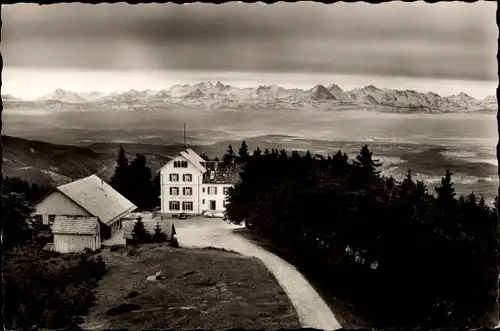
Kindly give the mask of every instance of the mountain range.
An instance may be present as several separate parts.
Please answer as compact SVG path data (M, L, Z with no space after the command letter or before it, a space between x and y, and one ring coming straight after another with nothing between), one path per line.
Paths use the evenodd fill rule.
M317 85L310 89L289 89L274 85L270 86L263 85L251 88L240 88L217 82L204 81L193 85L175 85L167 89L138 91L134 89L126 92L116 92L108 94L98 92L80 93L59 89L35 100L22 100L9 95L2 95L5 109L29 109L34 107L69 111L114 110L118 111L176 109L190 107L208 110L238 111L258 108L265 109L294 109L331 111L332 110L361 110L403 113L439 113L462 112L493 112L498 110L497 97L493 95L482 99L476 99L464 93L448 96L441 96L432 92L422 93L412 90L401 90L381 88L371 85L346 91L335 84L327 85Z

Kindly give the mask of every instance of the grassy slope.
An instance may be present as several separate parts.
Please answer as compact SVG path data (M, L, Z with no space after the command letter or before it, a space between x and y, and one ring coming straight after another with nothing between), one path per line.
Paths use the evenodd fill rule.
M222 329L237 328L258 329L299 328L300 324L291 303L275 279L259 260L238 255L234 253L215 250L177 249L159 245L146 245L136 250L136 255L128 256L125 247L122 251L112 252L108 251L101 253L110 269L107 276L101 281L97 290L97 304L86 317L86 328L135 329L153 329L157 328L190 329L200 328L207 329ZM106 316L107 310L123 303L131 303L139 305L139 310L115 316ZM146 277L153 275L160 270L165 278L154 282L146 281ZM140 293L135 297L127 300L127 296L132 290Z

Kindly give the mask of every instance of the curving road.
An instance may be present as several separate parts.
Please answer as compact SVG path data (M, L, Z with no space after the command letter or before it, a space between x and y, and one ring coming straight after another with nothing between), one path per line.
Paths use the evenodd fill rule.
M259 246L232 232L233 229L242 228L217 219L213 219L198 217L194 217L183 220L174 219L178 239L181 247L214 247L232 250L244 255L259 258L274 275L290 299L299 317L302 327L326 330L334 330L342 328L328 306L316 291L295 267L282 259Z

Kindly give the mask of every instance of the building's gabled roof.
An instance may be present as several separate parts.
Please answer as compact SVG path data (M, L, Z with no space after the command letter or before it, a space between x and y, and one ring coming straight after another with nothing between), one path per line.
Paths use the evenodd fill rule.
M189 148L188 148L184 151L186 152L193 157L193 159L203 164L207 160L204 160L201 156L191 149Z
M182 156L186 159L202 172L205 172L206 170L206 169L198 159L194 156L186 151L183 151L178 154ZM205 161L200 161L203 162Z
M202 173L206 171L205 165L201 164L205 162L206 161L202 158L196 153L190 149L186 149L185 151L181 151L177 156L181 156L184 158L192 164L202 172ZM171 157L171 159L156 171L157 173L161 171L164 167L174 161L175 157Z
M171 240L173 231L175 231L173 227L173 223L167 220L151 219L143 219L142 221L146 230L152 235L154 234L156 226L158 223L163 233L167 234L167 240ZM122 224L124 229L123 234L123 239L133 239L132 233L137 220L126 219L128 220L123 220Z
M52 233L55 234L64 234L87 235L93 235L99 233L98 217L85 217L79 216L77 217L57 217L51 227Z
M242 165L238 164L233 164L226 168L219 166L212 168L218 170L210 170L205 173L204 172L202 184L228 184L233 185L237 183L241 180L240 177L240 173L242 170ZM211 178L212 172L213 174L213 178Z
M137 209L135 205L101 179L95 175L90 176L55 188L64 194L87 211L92 215L99 218L100 221L108 225Z

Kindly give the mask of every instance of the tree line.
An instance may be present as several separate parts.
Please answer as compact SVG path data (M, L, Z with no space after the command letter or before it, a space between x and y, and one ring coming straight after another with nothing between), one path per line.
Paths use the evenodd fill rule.
M269 240L308 277L317 281L337 297L344 297L366 308L380 327L404 326L445 327L491 327L498 316L491 316L497 297L498 275L495 251L497 247L497 207L489 208L483 198L473 194L457 197L453 184L451 171L447 170L433 195L424 183L413 178L410 170L401 182L380 174L381 163L374 159L366 144L353 161L341 151L327 157L313 156L308 151L303 157L296 151L289 153L285 150L261 151L257 148L252 155L246 155L240 182L230 192L227 214L231 221L238 224L244 223L250 231ZM227 152L223 159L230 159L234 153Z
M111 186L125 197L137 206L139 210L151 210L160 205L160 178L158 173L152 178L152 173L146 162L146 157L142 154L137 154L135 159L129 162L122 145L119 150L114 173L110 181Z

